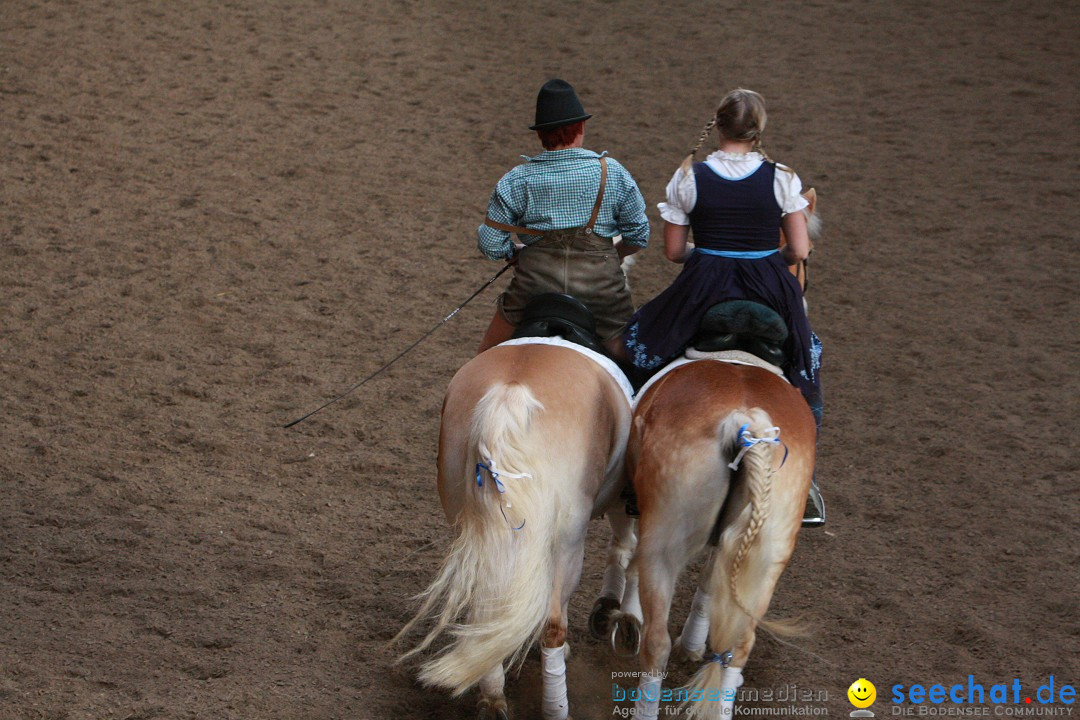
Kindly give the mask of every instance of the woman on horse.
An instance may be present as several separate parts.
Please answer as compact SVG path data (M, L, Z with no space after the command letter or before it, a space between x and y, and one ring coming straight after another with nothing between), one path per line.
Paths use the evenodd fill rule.
M514 279L498 300L498 306L478 351L483 351L510 338L528 300L538 294L553 292L570 294L584 303L595 317L599 337L612 355L623 359L622 332L634 309L619 260L647 246L650 231L644 201L632 175L616 160L583 148L585 120L589 119L571 84L555 78L544 85L538 93L535 124L529 128L536 131L545 150L510 171L498 182L491 196L485 223L478 228L478 247L486 257L514 263ZM519 250L510 238L515 232L524 246ZM622 241L613 245L613 237L622 234Z
M748 300L762 303L780 314L789 332L783 351L788 360L784 376L802 392L820 426L822 401L819 377L821 344L811 330L804 307L802 289L787 267L806 259L810 249L800 178L790 169L771 160L761 148L761 138L767 122L764 100L757 92L737 88L726 95L702 133L697 145L667 185L666 202L659 205L664 224L665 255L685 267L670 287L640 309L631 320L625 336L626 350L635 368L654 372L683 352L696 333L706 311L714 304L728 300ZM719 130L720 149L697 164L692 160L715 126ZM806 511L819 504L823 521L823 506L813 492ZM777 249L781 227L789 242ZM688 240L692 229L694 242Z

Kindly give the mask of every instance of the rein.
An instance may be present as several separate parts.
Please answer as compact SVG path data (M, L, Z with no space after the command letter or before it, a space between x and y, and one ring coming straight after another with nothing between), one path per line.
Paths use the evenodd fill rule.
M475 291L468 298L425 333L417 340L377 370L358 382L354 384L342 393L305 415L284 425L282 429L287 429L296 425L329 406L339 401L367 382L380 374L414 348L452 318L472 300L495 281L513 265L507 264Z

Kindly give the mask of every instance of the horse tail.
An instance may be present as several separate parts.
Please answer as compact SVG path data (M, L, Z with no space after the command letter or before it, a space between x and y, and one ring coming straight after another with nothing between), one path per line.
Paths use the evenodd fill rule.
M540 475L543 457L528 436L531 423L544 408L525 385L513 382L494 386L480 400L473 413L467 461L460 481L468 486L462 508L455 522L457 535L436 579L420 597L425 599L416 617L399 633L398 638L437 607L442 606L433 628L418 646L404 655L403 659L427 648L445 630L454 638L445 650L422 666L419 677L423 684L445 688L458 697L504 660L518 662L541 631L548 612L554 573L553 543L559 502L544 485L549 479Z
M744 485L748 501L728 527L723 529L708 584L711 603L708 642L713 661L744 643L758 626L777 635L792 635L800 633L797 624L790 621L763 621L763 616L779 573L766 546L770 541L762 533L771 511L773 444L758 443L748 446L740 461L738 475L733 478L729 498L733 497L737 482ZM728 662L706 662L687 684L688 696L705 698L729 695L733 698L735 690L741 683L741 668L728 667ZM735 411L721 421L718 434L725 459L730 448L740 449L740 434L744 426L749 438L770 437L768 431L773 425L770 417L762 408L753 408L745 412ZM721 717L723 703L687 700L688 717ZM696 688L703 692L694 694Z
M823 221L820 215L815 213L809 216L807 220L807 229L809 238L813 242L820 240L823 234Z

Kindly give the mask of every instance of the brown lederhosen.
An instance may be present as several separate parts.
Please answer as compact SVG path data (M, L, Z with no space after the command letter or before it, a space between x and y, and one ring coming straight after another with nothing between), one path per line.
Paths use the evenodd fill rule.
M514 276L508 288L498 299L498 307L505 320L515 326L520 323L526 302L534 296L549 292L565 293L574 296L588 307L595 317L599 337L604 340L618 337L634 312L629 289L611 238L598 237L593 231L603 199L607 176L606 158L600 157L601 175L599 191L588 223L582 227L543 231L499 223L486 217L485 225L508 232L540 236L539 240L526 246L519 254Z

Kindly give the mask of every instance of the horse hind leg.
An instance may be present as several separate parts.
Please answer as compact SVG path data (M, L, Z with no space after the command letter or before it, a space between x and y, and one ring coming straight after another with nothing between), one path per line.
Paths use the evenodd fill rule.
M503 665L500 663L479 682L480 698L477 706L478 710L477 720L510 720L509 708L504 694L505 676Z
M709 584L716 553L711 551L701 574L700 579L692 601L690 610L681 633L673 643L672 659L700 662L703 658L708 634L710 607Z
M550 619L541 637L542 705L542 717L546 720L569 720L569 705L566 678L566 660L569 655L569 648L565 641L567 628L566 615L563 611L560 617Z
M570 532L567 537L574 538L557 554L556 575L550 598L549 616L540 637L542 684L542 717L546 720L569 720L569 706L566 676L566 661L569 656L569 646L566 641L569 598L579 583L583 562L585 534L589 517L584 516L576 532Z
M658 617L661 609L663 613L664 640L667 646L662 656L665 667L670 650L670 640L666 629L674 583L689 561L705 544L726 495L729 481L726 468L717 469L712 455L707 453L694 463L683 465L680 478L661 481L651 480L652 486L659 488L642 508L643 520L646 524L629 569L627 585L621 614L617 616L611 643L616 655L633 655L642 637L642 625L645 635L649 634L650 612ZM657 647L658 638L654 637L651 642ZM644 477L661 477L657 474Z
M714 661L705 665L689 683L689 688L719 688L722 697L719 710L725 718L734 712L734 696L742 681L742 671L754 646L758 626L778 635L797 635L800 631L793 622L763 620L779 580L792 554L801 519L795 503L784 503L791 507L782 514L774 514L766 519L754 540L739 556L743 538L739 528L733 527L723 534L715 557L709 585L710 603L710 621L708 647Z
M608 513L609 522L612 529L612 537L609 545L603 585L601 592L590 614L588 623L590 632L596 639L604 639L610 635L613 615L621 608L626 587L626 572L636 544L635 521L617 507Z
M639 683L639 698L636 703L635 717L652 720L658 717L663 672L667 667L671 646L668 622L673 594L678 573L681 569L683 559L670 552L651 552L651 548L641 548L634 562L641 578L641 595L643 618L643 632L640 656L643 673Z
M621 607L611 613L609 641L613 654L621 658L632 658L637 656L641 646L643 614L640 602L639 589L639 573L633 560L626 573L626 583Z
M576 554L571 552L562 557L558 567L562 568L553 586L549 614L540 635L540 642L542 681L542 717L546 720L569 720L569 705L566 678L566 662L570 653L569 646L566 642L568 601L579 580L583 557L583 545ZM481 698L478 704L478 720L511 720L504 694L504 670L501 663L480 681Z
M712 677L704 682L706 686L719 686L721 694L721 714L727 718L734 713L734 698L743 681L742 672L755 644L758 626L780 635L798 634L791 622L763 620L780 577L791 555L790 546L781 538L771 537L766 529L743 560L741 571L734 585L729 582L730 563L736 553L730 541L718 549L717 567L713 574L714 581L711 586L712 603L710 608L711 624L708 644L713 660L699 671L699 676ZM691 685L698 685L699 679L696 675ZM794 532L799 528L796 520Z

